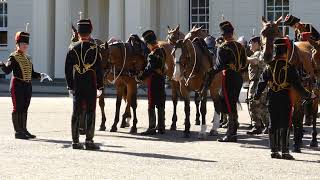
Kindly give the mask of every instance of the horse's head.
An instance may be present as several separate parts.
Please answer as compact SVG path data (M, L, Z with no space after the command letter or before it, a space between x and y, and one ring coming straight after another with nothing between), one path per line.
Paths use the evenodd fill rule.
M279 29L279 26L282 20L282 16L276 21L268 21L264 18L266 17L262 17L262 24L263 26L261 32L260 31L262 43L263 45L264 61L268 62L271 61L271 60L273 56L273 43L275 38L283 37Z
M179 25L175 28L173 28L173 29L168 26L167 38L166 38L169 43L175 45L178 40L183 39L185 35L180 31L180 25Z
M197 27L195 25L185 37L184 39L187 40L185 39L190 39L192 41L194 38L199 37L204 39L205 38L209 35L206 31L202 29L202 25L201 27Z
M179 81L183 79L184 77L184 72L190 61L191 56L188 49L188 43L193 43L189 40L178 40L172 51L172 54L174 58L174 71L173 78L175 81Z

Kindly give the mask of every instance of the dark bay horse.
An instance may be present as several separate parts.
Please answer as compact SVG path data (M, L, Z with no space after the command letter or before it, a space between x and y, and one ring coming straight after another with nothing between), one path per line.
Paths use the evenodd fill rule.
M108 64L104 66L105 70L105 84L111 84L115 85L116 89L116 110L115 115L114 122L109 132L117 132L117 125L119 121L119 117L122 98L126 103L125 111L122 116L121 128L129 127L129 122L131 118L130 106L133 110L133 125L131 128L130 133L137 133L137 128L136 126L138 121L136 116L137 100L137 83L134 77L138 74L143 71L147 63L145 54L144 49L144 44L137 35L133 35L129 37L128 42L117 42L109 44L105 42L105 47L103 51L104 60L104 64ZM99 96L99 105L101 109L102 115L102 121L100 127L102 131L106 129L105 125L106 119L104 111L105 104L104 99L104 95Z
M312 81L316 78L315 73L315 69L314 64L312 60L313 55L312 50L314 47L307 41L302 42L295 42L289 50L288 53L288 59L289 63L293 64L298 69L302 69L308 76L308 80ZM264 46L263 47L264 59L266 62L270 62L272 58L273 54L273 44L275 39L279 37L283 37L279 29L279 24L281 23L282 17L281 17L275 22L271 21L267 21L263 16L262 19L262 23L263 27L261 31L261 38ZM292 101L294 109L293 114L293 122L297 125L302 127L303 115L304 117L302 98L292 87L290 90L291 103ZM313 100L313 108L311 113L313 120L313 124L317 125L316 124L316 116L318 109L318 98ZM312 136L313 136L311 141L310 146L316 146L318 145L316 137L317 134L316 129L314 126ZM314 91L314 87L309 85L312 83L307 83L306 88L310 90L310 91ZM295 141L300 141L298 137L299 135L295 133ZM300 137L302 138L302 134Z
M200 91L204 81L205 73L214 65L213 58L206 47L203 47L204 40L200 38L196 38L192 41L189 39L179 40L175 46L173 52L175 59L174 80L178 81L180 85L180 91L184 99L185 105L185 124L184 137L190 137L190 92L196 92ZM218 102L218 92L221 87L221 74L217 74L211 84L210 89L210 93L212 98L214 102ZM199 138L205 138L206 118L205 120L206 112L206 103L207 99L203 98L201 101L201 105L200 110L202 118L202 124L201 131L199 134ZM220 113L218 104L215 104L215 113L214 122L219 122L219 115ZM216 125L216 127L220 125Z

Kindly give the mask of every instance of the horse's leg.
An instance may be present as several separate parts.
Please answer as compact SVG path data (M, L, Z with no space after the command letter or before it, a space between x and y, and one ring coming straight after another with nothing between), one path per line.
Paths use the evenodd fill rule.
M116 106L116 110L115 115L114 122L110 131L111 132L117 132L117 125L119 121L119 117L121 104L122 99L122 95L117 89L117 93Z
M177 115L176 110L177 112L178 95L178 90L179 84L177 82L171 81L172 92L172 96L171 99L172 97L173 106L173 110L172 123L170 129L171 130L176 130Z
M318 107L318 103L319 103L318 99L317 99L313 101L313 111L312 126L313 126L312 129L312 139L310 143L310 147L318 147L317 134L317 119Z
M190 101L189 97L185 97L184 100L185 105L184 109L185 113L185 121L184 126L185 124L184 136L185 138L189 138L191 136L190 129L190 125L191 127L190 122Z
M200 122L202 123L201 126L201 131L199 133L198 138L202 139L206 138L206 127L207 129L206 122L206 116L207 110L206 106L207 100L207 95L204 95L202 99L201 100L201 105L200 109L202 121Z
M301 153L301 149L303 134L303 116L304 116L302 104L298 102L295 106L294 108L293 117L292 115L292 120L294 135L293 142L294 140L293 148L293 152Z
M214 105L214 114L212 124L213 122L212 128L209 135L212 136L216 136L218 135L218 131L217 131L220 125L220 119L221 107L221 103L219 99L218 95L216 96L212 96L212 98Z
M122 115L122 119L121 128L129 127L130 125L129 123L131 119L131 106L133 98L133 95L136 94L137 90L136 86L136 82L135 81L130 79L131 80L128 80L126 87L127 89L126 94L127 92L126 98L127 96L126 108L124 114Z
M106 124L106 117L104 109L105 105L104 97L104 93L103 92L99 98L99 106L101 111L102 119L100 126L99 131L105 131L106 129L105 122Z
M130 130L130 133L133 134L137 133L137 126L136 128L137 122L138 122L136 113L137 105L137 95L136 92L133 96L131 106L133 110L133 118L134 116L133 120L133 124Z
M195 125L200 125L200 112L199 108L200 104L200 97L199 93L195 92L194 100L196 107L196 116Z

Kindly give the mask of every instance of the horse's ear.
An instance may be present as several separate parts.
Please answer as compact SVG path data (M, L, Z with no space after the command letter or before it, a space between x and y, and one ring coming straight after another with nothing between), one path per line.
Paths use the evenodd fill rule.
M180 27L180 24L178 24L178 25L175 29L175 31L179 31Z
M278 20L275 21L275 24L279 25L282 21L282 17L281 15L278 19Z
M261 21L262 19L262 24L264 25L268 23L268 22L264 16L263 15Z

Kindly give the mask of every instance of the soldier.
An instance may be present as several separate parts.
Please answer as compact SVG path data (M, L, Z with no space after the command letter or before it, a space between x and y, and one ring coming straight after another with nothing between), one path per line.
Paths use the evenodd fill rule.
M10 89L13 105L12 120L15 132L15 139L24 139L35 138L36 136L31 134L27 129L27 119L28 107L29 107L32 94L32 86L31 82L32 78L36 79L40 79L41 83L44 79L52 80L47 74L43 73L35 72L31 61L31 57L27 54L26 54L29 46L29 42L30 34L26 32L17 32L15 37L16 45L16 51L12 52L9 57L6 63L0 62L0 66L3 71L7 74L13 73L11 80Z
M155 106L158 110L158 133L163 134L165 133L165 101L166 97L165 90L165 53L164 49L159 46L157 40L155 33L151 30L146 30L142 35L142 36L148 47L151 52L148 56L148 64L145 69L143 73L137 76L136 79L138 82L148 78L147 83L148 81L148 109L149 123L149 127L146 131L141 134L143 135L156 135L156 123Z
M68 51L65 63L65 74L69 93L73 96L73 111L71 121L72 137L73 143L72 145L73 149L83 149L83 145L79 141L79 123L81 116L81 112L85 110L86 135L85 146L87 150L96 150L100 148L93 140L95 127L95 116L96 98L101 95L103 87L103 72L101 63L102 59L97 44L92 43L90 35L92 31L92 25L90 19L80 19L77 24L77 28L79 37L79 41Z
M224 39L224 43L218 48L217 52L217 56L216 63L212 69L208 71L206 75L205 80L204 86L201 92L202 96L203 96L209 87L214 76L218 73L222 71L223 76L222 85L222 92L221 96L222 104L222 113L227 113L229 120L227 134L222 138L218 140L221 142L236 142L237 140L236 134L239 125L238 121L237 104L242 86L243 80L241 75L241 71L247 66L247 58L245 48L239 43L234 40L233 35L234 29L231 23L227 21L225 21L219 24L221 32Z
M302 34L305 32L307 32L311 33L311 38L317 41L320 40L320 35L318 31L310 24L301 23L299 18L296 17L292 15L287 15L285 19L284 24L293 28L294 28L295 32L295 41L300 41L305 40L307 39L304 39Z
M249 73L249 81L250 79L249 88L249 95L248 99L252 99L253 97L259 81L259 78L263 71L266 65L263 60L263 54L261 50L261 45L260 38L261 37L258 36L251 38L249 42L250 49L254 54L251 56L247 58L249 63L248 71ZM269 117L267 113L266 98L267 95L266 91L264 91L259 101L249 101L249 113L251 117L253 124L253 128L249 131L246 133L251 135L256 134L261 134L262 132L267 135L268 131L268 119ZM262 128L265 127L264 129Z
M291 122L292 110L292 105L289 94L289 88L294 87L303 97L308 99L316 96L310 93L304 89L299 80L299 77L295 69L288 61L287 51L289 42L289 39L285 38L281 38L274 41L275 51L275 56L273 60L269 63L267 67L262 74L254 97L255 100L258 100L262 94L269 82L268 99L268 108L271 122L270 123L269 136L271 152L271 158L280 158L292 160L294 159L292 155L289 154L289 140L290 134L289 127ZM281 143L282 156L279 154L280 148Z

